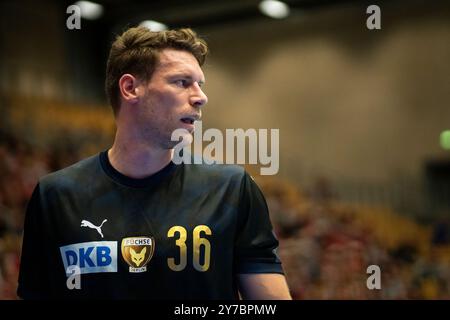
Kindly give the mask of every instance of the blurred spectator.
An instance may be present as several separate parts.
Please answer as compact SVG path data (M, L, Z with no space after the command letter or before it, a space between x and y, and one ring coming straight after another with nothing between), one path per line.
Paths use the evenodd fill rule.
M446 213L436 221L433 225L432 243L435 245L446 245L450 244L450 224L449 219L450 213Z

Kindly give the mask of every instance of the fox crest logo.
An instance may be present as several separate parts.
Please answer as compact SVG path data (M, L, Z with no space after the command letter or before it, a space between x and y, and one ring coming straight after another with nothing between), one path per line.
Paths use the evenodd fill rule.
M147 250L145 246L141 251L140 253L136 253L134 249L132 248L130 248L131 257L133 262L135 263L138 268L141 263L142 263L145 257L146 250Z
M141 236L139 237L130 237L122 239L121 248L122 257L129 266L129 272L134 273L145 272L147 269L146 265L148 264L152 257L155 249L155 245L154 238L150 237Z

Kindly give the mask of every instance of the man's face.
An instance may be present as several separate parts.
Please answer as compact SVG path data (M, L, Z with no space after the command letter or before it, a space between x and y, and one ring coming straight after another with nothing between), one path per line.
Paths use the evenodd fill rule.
M190 52L171 49L165 49L160 52L159 61L149 82L142 86L144 93L139 105L137 121L141 130L142 138L146 139L157 147L165 149L173 148L178 142L171 141L171 136L173 131L180 128L187 129L191 134L194 129L194 121L199 120L201 116L201 112L200 108L207 103L207 97L202 91L201 86L205 82L204 75L195 57Z

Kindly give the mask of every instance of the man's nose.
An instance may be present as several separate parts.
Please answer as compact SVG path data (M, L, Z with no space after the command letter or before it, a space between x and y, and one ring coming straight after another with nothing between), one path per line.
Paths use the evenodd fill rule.
M208 99L206 95L201 88L198 83L194 83L193 88L194 86L193 92L190 99L192 100L190 102L192 106L200 108L201 107L205 105L208 101Z

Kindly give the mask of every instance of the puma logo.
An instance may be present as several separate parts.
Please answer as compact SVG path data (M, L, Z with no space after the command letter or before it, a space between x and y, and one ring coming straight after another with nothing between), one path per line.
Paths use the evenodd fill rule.
M89 227L89 228L97 230L97 232L101 235L102 239L104 237L101 229L104 223L107 222L107 219L104 219L100 226L96 226L92 224L92 223L86 220L82 220L81 223L81 227Z
M146 249L146 247L144 247L141 251L140 253L136 253L134 249L132 248L130 248L131 257L133 262L135 263L138 268L141 263L142 263L145 257Z

